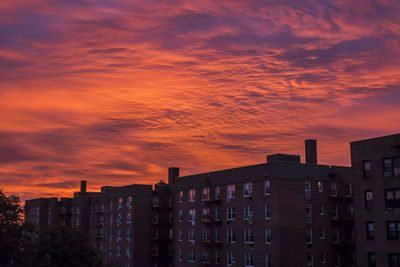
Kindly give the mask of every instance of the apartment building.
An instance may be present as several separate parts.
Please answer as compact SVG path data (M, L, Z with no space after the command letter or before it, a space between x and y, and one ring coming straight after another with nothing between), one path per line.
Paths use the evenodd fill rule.
M351 143L352 174L353 178L355 198L354 203L357 208L355 212L356 240L357 258L358 266L379 267L396 267L400 266L400 134L393 135L358 141Z
M275 154L267 157L267 163L225 170L173 178L174 193L174 266L243 266L247 267L258 266L355 266L355 262L351 171L349 167L330 166L317 164L316 140L306 140L306 163L301 163L298 155Z

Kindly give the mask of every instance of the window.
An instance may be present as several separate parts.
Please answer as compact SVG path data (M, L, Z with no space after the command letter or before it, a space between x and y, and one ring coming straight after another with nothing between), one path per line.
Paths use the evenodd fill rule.
M215 207L215 221L220 221L220 215L221 215L220 211L220 207Z
M234 251L227 251L227 262L228 266L232 265L236 262L236 258L233 252Z
M312 243L312 229L307 229L306 232L306 243L307 245L311 245Z
M324 215L324 204L321 204L320 207L320 214L321 216Z
M180 248L178 248L178 261L183 261L182 252Z
M184 210L180 209L178 211L178 220L179 222L183 222L183 211Z
M248 197L252 196L253 191L253 187L252 182L248 182L244 184L244 197Z
M118 244L117 249L117 256L121 256L122 253L121 248Z
M305 216L307 220L311 220L312 216L312 208L311 204L306 204L305 207Z
M128 224L132 223L131 222L131 213L127 213L126 222Z
M216 250L215 263L217 264L221 264L221 251L220 250Z
M196 190L194 189L190 189L189 192L189 202L195 202Z
M217 242L221 242L221 230L220 228L216 228L215 231L215 241Z
M126 232L126 239L129 241L131 238L131 233L130 229L127 229Z
M374 223L372 222L368 222L366 223L367 235L367 240L373 240L374 238Z
M400 240L400 222L387 222L387 239L390 240Z
M153 228L153 234L152 238L153 240L157 240L158 238L158 229L157 228Z
M271 228L266 228L265 235L266 240L266 244L271 244L272 240L271 235Z
M308 255L307 253L307 257L306 259L307 263L307 267L313 267L313 254L309 253Z
M368 255L368 267L374 267L378 266L376 264L376 254L373 252L369 252Z
M194 248L189 248L188 253L188 261L191 262L195 262L195 253Z
M371 178L371 162L368 160L367 160L363 162L363 177L366 178Z
M320 229L320 238L321 240L325 239L325 229L326 228L322 227Z
M350 204L346 206L346 215L348 219L353 219L353 215L354 211L353 205Z
M339 243L339 229L337 228L333 230L332 237L332 242L335 243Z
M265 180L264 183L264 194L266 195L270 195L270 180Z
M236 233L234 229L230 228L228 228L227 231L227 242L230 243L235 243L236 241Z
M317 182L318 188L318 190L319 192L323 192L323 183L320 181Z
M128 245L125 250L125 252L126 256L130 257L131 255L131 251L129 247L129 245Z
M253 213L251 209L251 206L249 205L245 205L244 208L244 220L251 220L253 215Z
M209 233L208 229L203 228L202 231L202 242L209 242Z
M337 196L337 184L335 183L331 183L331 196Z
M220 199L221 195L220 197L220 186L216 186L215 189L215 199Z
M271 203L265 203L265 219L270 219L271 217Z
M181 204L183 200L183 191L181 191L183 190L179 191L178 198L178 199Z
M271 260L272 262L271 254L272 253L268 252L266 254L266 267L272 267Z
M130 209L132 208L133 198L132 196L128 196L127 199L127 208Z
M183 238L183 232L181 228L179 228L178 231L178 241L182 242Z
M310 193L311 191L311 185L310 180L305 180L304 184L305 186L305 193Z
M121 240L122 236L122 232L121 229L118 229L117 234L117 240Z
M119 198L118 201L118 210L122 208L123 198Z
M245 252L245 266L248 267L254 267L254 260L253 253L249 251Z
M158 196L153 196L153 207L158 207Z
M244 231L244 243L247 244L252 244L254 243L254 239L253 230L252 228L245 228Z
M227 186L227 198L229 199L231 198L235 198L235 185L233 184L231 184Z
M157 256L158 254L158 246L156 245L157 246L153 246L152 250L152 254L153 256Z
M365 194L365 208L368 209L372 209L372 205L373 197L372 191L366 191Z
M338 208L337 204L333 204L332 207L331 214L331 218L334 219L338 219Z
M188 230L188 241L195 241L195 229L191 228L189 229Z
M117 224L121 224L122 222L122 218L121 214L118 214L117 219Z
M400 254L398 253L389 253L389 267L396 267L400 266Z
M210 188L208 187L204 187L202 190L202 200L209 200Z
M383 160L384 170L384 174L383 172L384 177L396 176L400 175L400 157L395 157L391 158L387 158Z
M326 253L322 252L321 255L321 264L326 264L327 260L326 262Z
M210 217L210 209L208 208L202 208L202 221L209 221Z
M196 210L194 209L189 209L188 217L188 221L194 223L195 221Z
M228 206L227 209L227 220L235 220L236 218L236 212L234 207L230 206Z
M153 224L157 224L158 222L158 213L153 213Z
M352 185L353 184L349 183L346 185L346 197L351 197L353 193L352 190Z
M400 208L400 189L392 189L388 190L385 190L385 205L386 209Z
M208 263L210 262L209 251L210 250L204 249L202 251L202 262L204 263Z

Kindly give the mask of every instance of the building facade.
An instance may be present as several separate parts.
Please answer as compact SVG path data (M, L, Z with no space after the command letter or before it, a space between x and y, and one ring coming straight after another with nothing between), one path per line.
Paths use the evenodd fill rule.
M155 185L132 185L117 187L102 187L100 192L86 192L86 181L81 182L81 191L74 193L74 198L43 198L25 201L28 211L26 218L41 227L53 224L78 225L91 236L93 244L103 251L104 262L112 266L267 266L304 266L308 267L329 266L377 266L388 267L400 266L400 138L398 134L389 136L360 141L351 143L352 168L317 164L316 140L306 140L306 158L304 164L300 160L300 156L283 154L268 155L266 163L187 176L179 176L179 168L173 167L168 169L168 184L161 182Z
M174 266L322 266L355 266L355 261L351 172L350 168L316 164L316 155L312 155L315 159L308 163L300 163L300 156L277 154L269 156L267 163L244 167L176 178L174 182L175 191L174 214L174 243L175 255Z
M353 174L356 212L355 211L356 242L358 266L378 267L394 267L400 266L400 134L388 136L353 142L351 144L352 176Z

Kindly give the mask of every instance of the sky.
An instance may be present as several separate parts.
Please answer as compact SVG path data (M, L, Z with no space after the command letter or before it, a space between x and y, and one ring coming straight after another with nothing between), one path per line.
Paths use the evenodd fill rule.
M0 5L0 189L27 199L38 197L69 196L78 189L80 180L87 179L89 190L98 191L102 185L123 185L137 183L155 183L167 177L167 167L181 167L181 175L185 175L266 162L266 154L281 153L300 154L304 162L304 139L318 138L318 163L351 166L349 142L400 132L400 4L399 0L359 1L336 0L197 1L57 0L1 0Z

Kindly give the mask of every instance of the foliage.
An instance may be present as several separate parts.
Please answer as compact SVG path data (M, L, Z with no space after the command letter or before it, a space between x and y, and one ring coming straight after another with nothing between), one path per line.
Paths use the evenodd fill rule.
M22 224L24 211L20 204L20 202L19 198L14 195L12 195L8 197L3 193L1 189L0 190L0 228L3 229L7 226L12 225L18 225Z

